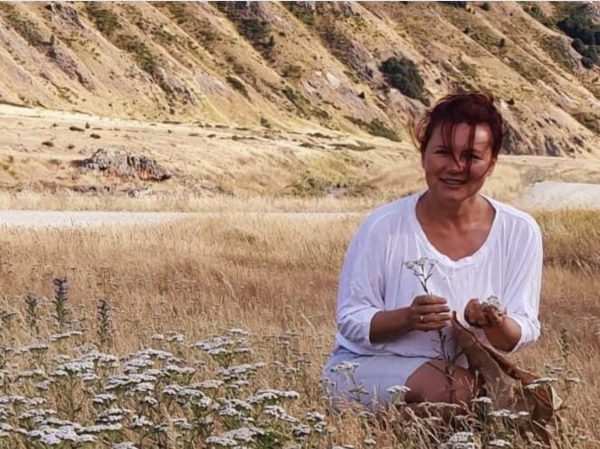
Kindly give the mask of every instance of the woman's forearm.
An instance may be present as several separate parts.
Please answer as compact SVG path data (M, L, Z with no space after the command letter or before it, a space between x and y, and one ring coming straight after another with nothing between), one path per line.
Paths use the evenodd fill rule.
M520 339L521 335L521 329L518 323L506 315L501 323L495 326L490 326L484 330L487 338L492 345L496 348L506 352L510 352L513 349Z
M377 312L373 317L370 324L369 338L371 343L380 343L392 340L411 330L412 330L409 318L409 308L400 308L395 310Z

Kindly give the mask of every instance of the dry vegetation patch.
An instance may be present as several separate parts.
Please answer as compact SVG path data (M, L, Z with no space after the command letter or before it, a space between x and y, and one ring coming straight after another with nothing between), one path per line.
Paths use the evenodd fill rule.
M398 423L399 415L389 414L386 423L373 421L368 415L349 412L331 416L319 388L319 371L332 345L334 301L338 273L345 247L361 216L284 216L272 214L224 214L156 226L61 230L20 230L5 228L1 234L2 326L0 333L4 379L3 394L43 397L44 405L19 405L12 399L5 405L10 426L33 429L46 418L24 422L17 414L36 408L54 409L59 420L77 420L83 427L73 433L96 436L97 447L110 448L118 441L129 441L148 449L172 440L174 447L222 447L208 435L226 437L234 428L256 426L250 448L281 447L283 443L322 448L338 445L427 448L457 441L456 430L477 431L467 438L485 442L503 438L517 447L532 447L515 434L508 418L489 418L483 430L472 418L456 422L453 429L439 425L434 418ZM538 212L546 249L542 304L542 339L517 357L518 364L557 379L555 383L569 408L560 412L565 419L553 438L558 448L592 447L599 438L600 385L596 378L600 341L598 264L593 262L600 240L592 225L600 219L599 212ZM92 434L88 427L103 421L110 408L121 408L120 429ZM52 356L67 355L72 362L92 361L89 367L62 377L52 372L65 368ZM64 305L69 310L60 333L57 278L68 278L69 286ZM28 447L25 442L40 440L9 431L0 442L0 447ZM226 418L222 412L237 399L254 402L247 411L239 403L237 419ZM110 354L128 356L118 361L90 353L95 346ZM144 387L142 380L127 383L126 378L135 374L153 376ZM279 389L268 402L261 402L267 388ZM114 393L115 399L94 403L92 398ZM232 327L247 329L251 336L226 331ZM248 363L234 376L227 367ZM36 351L30 345L45 342L49 348ZM199 382L215 379L217 391ZM202 416L215 419L210 427ZM150 351L150 347L170 354Z

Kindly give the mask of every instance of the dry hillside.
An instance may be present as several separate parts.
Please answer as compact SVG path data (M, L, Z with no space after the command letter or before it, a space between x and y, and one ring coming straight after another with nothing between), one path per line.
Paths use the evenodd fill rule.
M423 104L452 89L488 88L500 98L514 132L507 151L517 153L575 154L590 151L598 144L600 98L600 67L584 68L570 38L553 24L567 13L564 8L583 7L591 20L600 25L597 5L549 3L536 7L537 16L527 12L529 4L469 2L466 6L435 3L254 3L250 2L180 3L38 3L0 5L0 98L5 102L139 119L190 120L292 128L312 124L353 132L394 132L407 139L406 120L424 109ZM414 62L423 82L422 92L409 97L390 85L380 70L381 62L394 56Z
M170 184L197 187L200 179L204 190L291 193L349 191L362 194L374 187L384 189L412 149L408 124L438 97L452 90L487 89L498 98L511 130L504 151L517 155L545 155L597 160L600 136L600 46L594 44L594 30L600 30L600 9L593 3L436 2L430 3L197 2L113 3L34 2L0 4L0 150L0 185L11 188L49 180L58 186L95 185L92 178L73 169L73 162L109 145L155 158L174 174ZM572 37L592 31L592 43ZM118 123L101 117L119 118ZM568 18L571 28L563 26Z

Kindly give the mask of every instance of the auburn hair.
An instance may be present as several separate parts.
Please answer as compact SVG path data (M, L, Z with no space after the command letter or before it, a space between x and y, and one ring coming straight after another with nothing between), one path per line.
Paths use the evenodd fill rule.
M491 131L491 146L493 159L498 156L507 131L505 122L500 112L494 103L494 98L491 93L483 92L468 92L466 93L455 93L447 95L439 100L432 108L428 109L422 118L417 123L413 130L415 140L420 152L423 155L435 128L440 125L444 144L450 147L455 129L458 124L465 123L471 126L471 131L469 137L469 147L473 146L476 124L487 124Z

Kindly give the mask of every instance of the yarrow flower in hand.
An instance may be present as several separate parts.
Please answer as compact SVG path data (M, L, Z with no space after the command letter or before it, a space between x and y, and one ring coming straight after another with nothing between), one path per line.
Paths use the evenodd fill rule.
M436 260L423 257L415 261L408 261L404 263L407 269L411 270L417 279L418 279L426 294L431 294L427 286L427 281L431 278L433 269L437 262Z
M495 309L499 311L500 310L502 309L502 304L498 298L497 296L491 295L482 302L482 304Z

